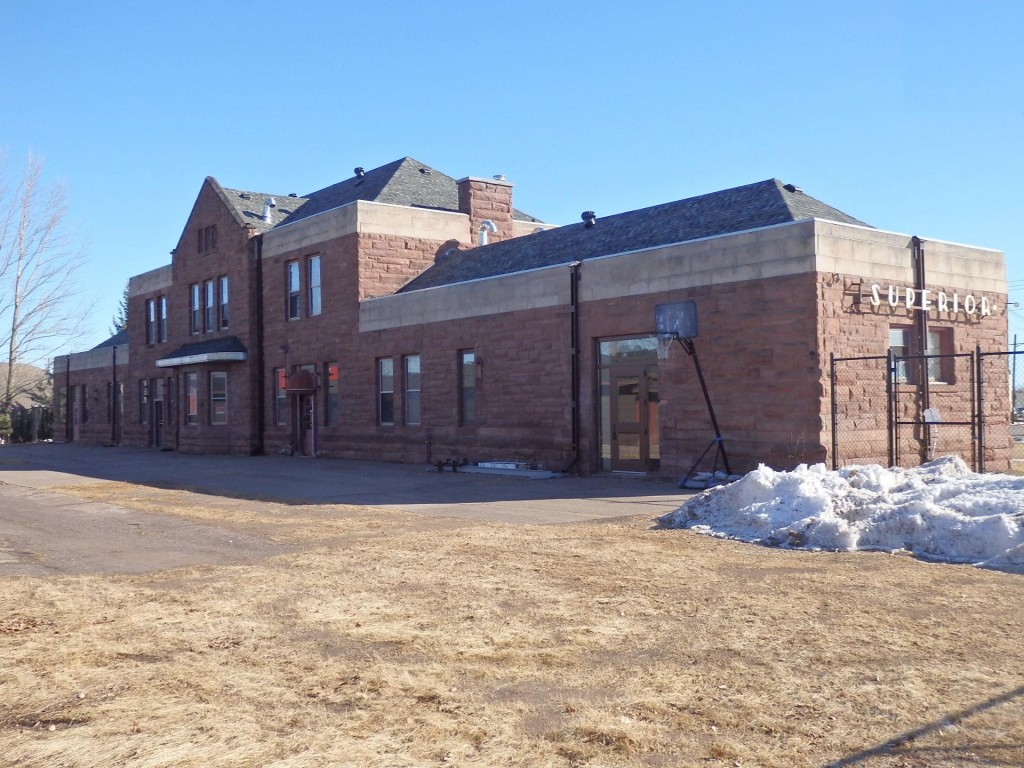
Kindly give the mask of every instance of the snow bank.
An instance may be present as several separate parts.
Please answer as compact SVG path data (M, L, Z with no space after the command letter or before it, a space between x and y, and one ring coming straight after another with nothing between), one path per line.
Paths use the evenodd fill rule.
M791 472L777 472L763 465L729 485L713 488L687 501L676 511L663 516L660 521L668 527L688 528L713 535L781 547L838 550L904 550L929 559L972 564L1024 573L1024 477L972 473L961 459L951 455L913 469L886 469L876 465L850 467L830 472L822 465L801 465Z

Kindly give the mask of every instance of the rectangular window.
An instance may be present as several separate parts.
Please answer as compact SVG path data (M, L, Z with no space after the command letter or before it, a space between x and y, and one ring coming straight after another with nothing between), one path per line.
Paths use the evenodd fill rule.
M106 382L106 389L107 400L106 405L106 423L112 423L114 410L113 395L114 389L113 382Z
M894 358L895 378L897 382L905 383L910 381L908 374L908 365L905 359L910 355L911 345L911 327L890 327L889 334L889 348Z
M191 426L198 425L198 373L185 373L185 424Z
M145 336L147 345L155 344L157 337L157 325L156 302L152 298L145 301L146 325L146 331Z
M208 280L204 282L205 304L204 329L207 333L216 329L216 313L215 290L215 285L213 280Z
M322 310L321 303L320 260L320 256L311 256L308 260L308 315L313 316L320 315Z
M201 313L200 298L200 285L198 283L190 285L189 311L190 309L190 334L198 334L200 331L200 319Z
M219 324L221 329L227 329L229 326L229 285L227 276L222 276L218 279L219 283L219 299L220 303L219 310Z
M197 253L202 253L204 249L205 240L205 236L204 229L201 228L197 230Z
M54 417L58 421L64 422L66 420L67 410L67 388L62 386L58 388L57 408L57 412Z
M167 319L168 309L166 296L160 296L158 300L158 340L162 343L167 342Z
M327 384L325 410L325 425L329 426L338 424L339 420L339 412L338 414L340 385L339 376L339 366L337 362L325 364L325 377Z
M83 384L80 385L81 405L80 423L85 424L88 420L88 396L87 385Z
M405 382L405 424L410 425L421 425L421 390L420 355L405 356L404 364Z
M280 426L287 425L287 394L286 390L287 382L287 376L285 368L276 368L274 371L274 385L275 399L274 404L275 424Z
M149 382L147 379L139 380L139 424L149 424Z
M929 381L941 383L952 383L954 379L954 357L928 357L927 365ZM927 355L953 355L953 347L952 328L930 329L927 334L928 344Z
M217 225L212 225L207 228L206 245L208 250L217 248Z
M301 315L301 278L299 264L296 260L287 263L287 319L291 320L298 319Z
M394 424L394 367L392 358L380 358L378 362L378 383L379 401L378 414L379 424L383 426L389 426Z
M470 424L476 421L476 379L475 350L460 350L459 355L460 368L459 377L460 386L459 399L460 408L459 415L460 424Z
M210 425L224 425L228 424L227 401L227 374L223 372L210 372Z

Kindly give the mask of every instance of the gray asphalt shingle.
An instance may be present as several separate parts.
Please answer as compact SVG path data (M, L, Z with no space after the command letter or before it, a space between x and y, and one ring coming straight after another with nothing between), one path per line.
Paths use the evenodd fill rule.
M453 252L404 286L400 292L405 292L562 264L592 258L737 232L810 218L817 218L864 226L870 226L776 179L756 183L602 218L589 230L583 223L560 227L476 248Z

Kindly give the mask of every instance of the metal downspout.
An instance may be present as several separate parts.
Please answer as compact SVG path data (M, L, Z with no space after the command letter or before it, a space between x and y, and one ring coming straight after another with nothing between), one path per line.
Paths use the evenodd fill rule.
M923 413L930 408L930 382L929 361L926 357L922 357L922 365L920 387L921 398L922 426L924 454L921 458L926 461L931 459L931 427ZM926 281L925 258L922 239L917 236L912 236L912 259L916 292L923 304L924 291L926 287ZM928 343L928 321L927 314L922 307L917 313L918 342L921 356L929 354Z
M258 235L254 238L255 276L255 292L256 380L256 426L257 431L253 451L253 455L263 455L265 450L265 372L264 367L265 355L264 351L263 308L262 244L262 235Z
M118 402L117 391L117 345L113 345L112 350L112 375L111 398L111 443L116 446L118 444L117 431L117 415L118 411L117 406Z
M578 473L579 469L580 447L580 389L581 385L580 366L580 348L579 288L582 262L576 261L571 265L570 286L570 327L571 427L572 460L564 471L566 472L575 467Z
M65 412L64 416L65 422L65 438L66 442L71 442L72 438L71 415L72 411L71 400L72 399L70 369L70 362L71 354L66 354L66 383L65 388L66 392L65 403Z

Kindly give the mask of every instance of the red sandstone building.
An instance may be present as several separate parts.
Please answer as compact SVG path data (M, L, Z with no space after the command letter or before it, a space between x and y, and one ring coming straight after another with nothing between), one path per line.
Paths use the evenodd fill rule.
M747 470L761 462L780 467L832 459L834 410L868 436L857 460L886 461L874 395L851 374L832 379L830 358L931 355L1006 349L1006 276L1001 252L928 240L877 230L776 179L554 229L515 209L505 179L453 179L408 157L302 197L230 190L206 178L168 266L130 278L128 336L55 362L56 434L71 439L197 452L279 453L424 463L502 461L584 473L622 471L679 476L693 466L714 434L692 361L679 345L666 360L657 356L655 306L692 301L700 324L695 344L733 470ZM964 374L951 356L929 366L927 376L902 375L904 396L923 387L934 413L963 411ZM1006 392L985 407L1007 413Z

